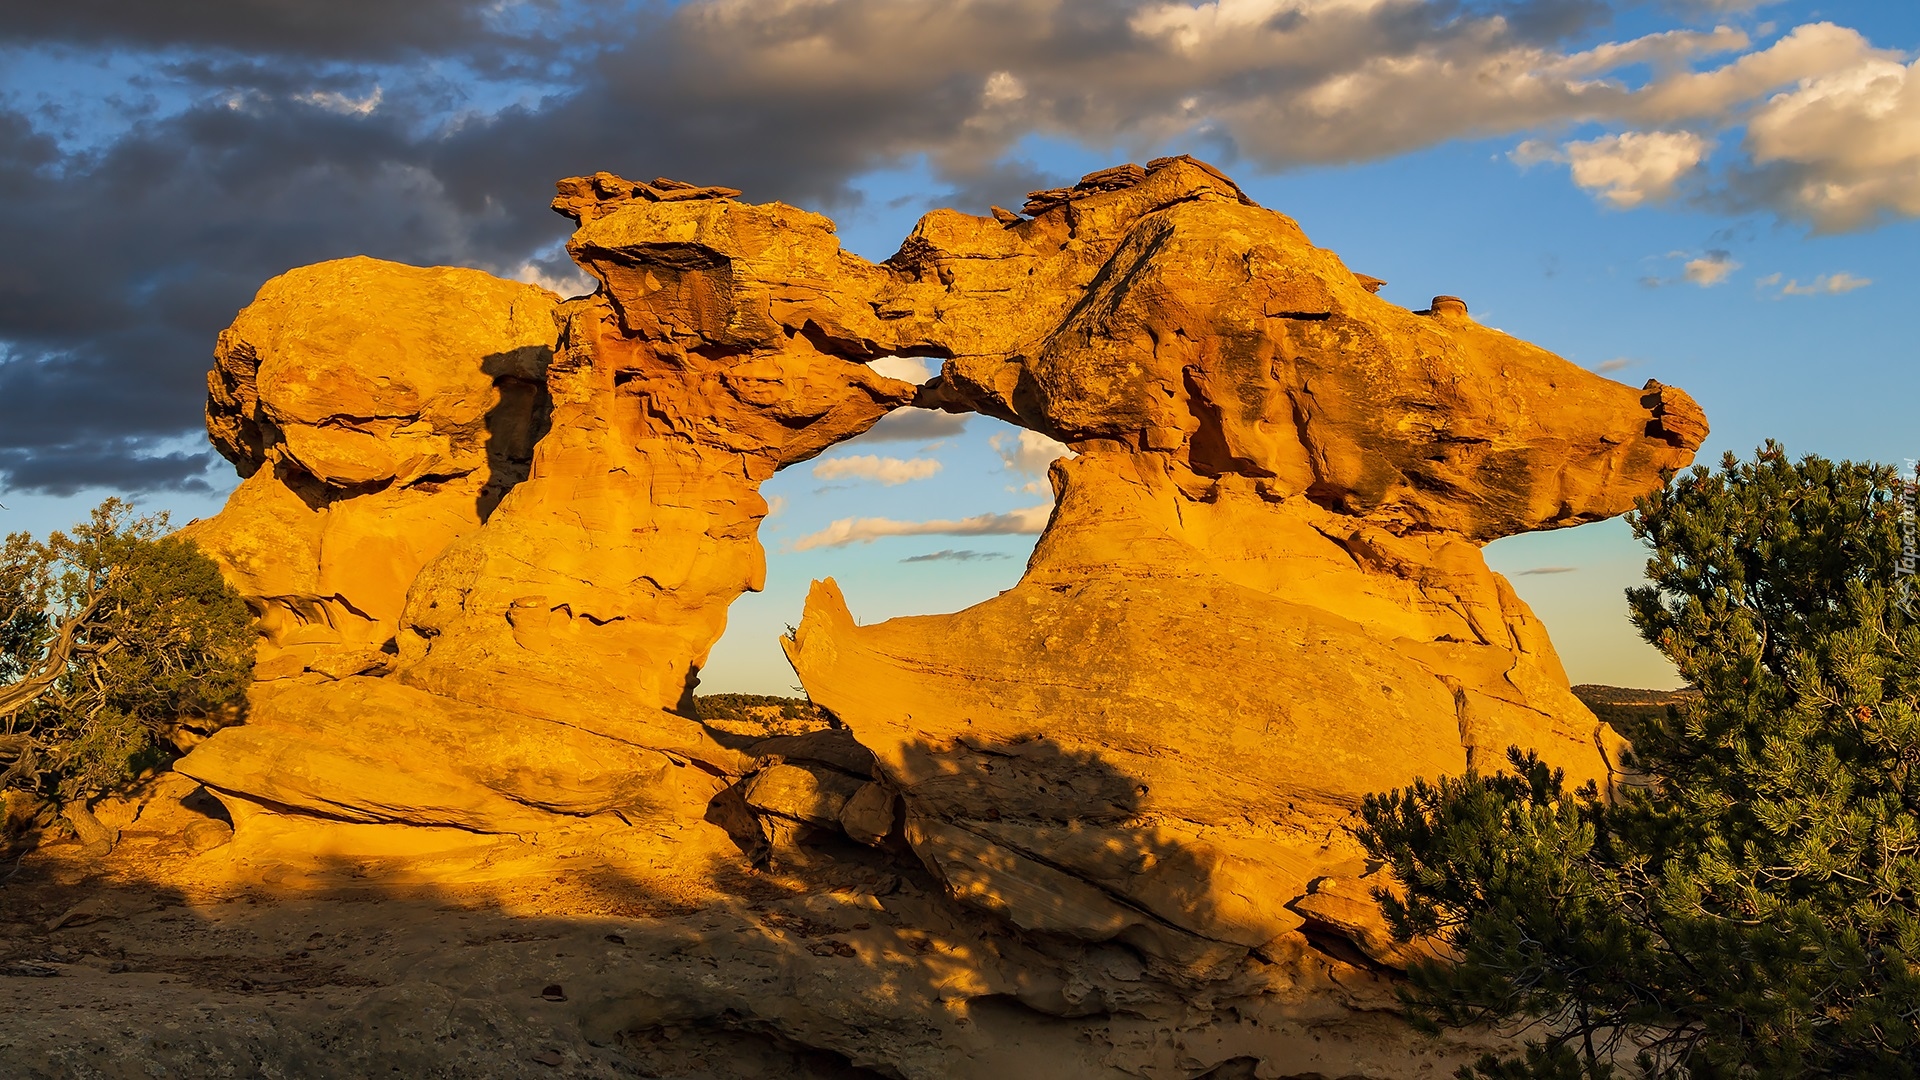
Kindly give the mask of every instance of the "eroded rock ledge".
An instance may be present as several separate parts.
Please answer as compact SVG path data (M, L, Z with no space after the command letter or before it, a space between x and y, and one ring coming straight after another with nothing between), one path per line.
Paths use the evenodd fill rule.
M1491 538L1612 517L1690 458L1707 431L1700 409L1674 387L1619 385L1476 322L1457 298L1409 312L1211 167L1185 157L1111 169L986 217L937 210L881 265L842 252L827 218L723 188L599 175L562 181L553 207L579 223L568 250L600 287L572 301L472 272L345 259L275 278L223 336L210 386L209 432L247 478L225 512L194 530L263 617L262 668L248 724L219 733L179 764L234 807L240 838L374 828L389 849L450 828L521 842L558 829L596 829L738 860L890 864L934 895L884 915L902 936L929 918L975 942L964 954L893 957L946 990L920 1001L851 996L804 1011L719 993L722 1012L893 1076L934 1076L1014 1032L1072 1076L1409 1075L1466 1051L1421 1041L1378 1011L1405 952L1384 939L1369 893L1377 880L1345 830L1362 795L1531 746L1576 779L1610 783L1617 738L1575 699L1540 623L1479 554ZM1052 467L1056 509L1017 588L962 612L858 626L832 581L817 584L787 652L809 693L842 727L758 745L705 730L688 698L733 599L763 582L760 483L906 406L985 413L1064 441L1078 453ZM880 376L866 364L888 354L941 358L941 376L922 388Z

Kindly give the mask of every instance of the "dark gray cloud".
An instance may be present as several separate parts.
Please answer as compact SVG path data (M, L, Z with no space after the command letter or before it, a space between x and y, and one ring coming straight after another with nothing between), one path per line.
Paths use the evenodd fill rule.
M511 35L516 28L556 10L560 5L539 0L503 5L494 0L61 0L8 4L0 20L0 43L57 43L85 46L211 46L235 50L323 56L390 57L410 51L450 52Z
M1010 558L1009 554L998 552L987 552L968 549L944 549L938 551L907 557L899 560L903 563L917 563L941 561L959 561L998 560Z
M185 459L142 455L123 445L124 439L178 436L198 428L213 338L266 279L295 265L360 253L423 263L484 261L493 253L475 244L488 224L452 213L400 115L341 115L325 108L264 96L237 103L208 103L134 131L94 153L58 159L20 114L0 113L0 423L0 481L10 488L52 491L95 482L137 490L185 483Z
M30 451L0 447L0 479L4 488L64 496L92 487L125 491L166 491L209 492L215 489L208 477L226 464L210 451L153 452L142 439L125 438L96 443L80 443L37 447Z
M929 442L957 436L965 430L970 416L919 409L900 409L882 418L872 429L858 437L859 441L869 443L898 442Z

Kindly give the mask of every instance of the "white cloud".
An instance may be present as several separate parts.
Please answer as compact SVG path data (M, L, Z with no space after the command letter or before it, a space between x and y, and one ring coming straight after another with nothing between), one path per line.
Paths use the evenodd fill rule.
M1761 288L1779 287L1778 296L1800 296L1833 295L1846 293L1872 285L1872 280L1841 271L1832 274L1816 276L1811 282L1803 285L1797 279L1787 280L1782 284L1783 274L1775 273L1758 280L1755 284Z
M1043 530L1053 508L1051 503L1004 513L988 513L957 520L942 520L911 522L882 518L852 518L835 520L826 528L795 541L790 550L798 552L824 547L836 547L893 536L942 535L959 536L1037 534Z
M989 106L1003 105L1018 101L1026 96L1025 86L1019 78L1006 71L995 71L985 80L983 91L983 103Z
M1565 163L1567 159L1565 153L1555 144L1549 141L1535 140L1524 140L1508 153L1508 157L1523 168L1549 163Z
M1800 25L1764 49L1744 53L1728 63L1702 71L1676 70L1657 78L1632 95L1617 118L1651 126L1686 120L1736 122L1739 112L1770 92L1850 67L1871 56L1886 55L1856 31L1826 22ZM1724 29L1715 32L1722 51L1737 51L1750 45L1745 34Z
M1569 164L1573 181L1618 208L1629 209L1650 201L1664 201L1673 195L1677 184L1698 166L1712 148L1712 142L1692 132L1625 132L1591 140L1567 142L1554 160L1563 160Z
M1904 65L1882 56L1869 56L1834 74L1802 80L1795 89L1770 97L1749 120L1744 146L1757 170L1755 182L1764 197L1825 230L1845 230L1869 225L1882 216L1920 216L1920 61Z
M1038 432L1023 429L1015 433L997 434L989 438L989 445L1001 458L1006 469L1031 476L1044 477L1052 462L1062 457L1074 456L1074 452L1067 446Z
M1577 572L1578 567L1568 566L1543 566L1519 571L1513 576L1550 575Z
M812 476L824 480L856 479L874 481L886 486L893 486L932 477L941 470L941 463L935 460L922 458L906 459L873 455L854 455L823 458L812 467Z
M874 372L883 376L913 383L917 385L927 383L935 373L926 358L894 356L885 356L870 362L868 366Z
M1699 257L1691 259L1684 264L1683 273L1685 280L1702 287L1710 287L1725 282L1734 271L1740 268L1742 264L1733 260L1726 251L1711 251Z
M781 514L789 504L786 496L776 495L768 499L768 511L765 518L770 519Z
M1621 357L1607 360L1595 366L1593 370L1599 374L1609 374L1623 370L1638 362L1628 358Z
M1733 259L1729 251L1714 249L1699 253L1682 250L1667 252L1665 260L1683 260L1680 272L1670 277L1654 274L1643 276L1640 281L1647 286L1659 287L1688 283L1705 288L1724 283L1734 271L1741 268L1743 264Z
M547 265L529 260L507 275L513 279L542 287L563 297L579 296L591 293L597 288L597 282L576 267L569 267L557 273Z

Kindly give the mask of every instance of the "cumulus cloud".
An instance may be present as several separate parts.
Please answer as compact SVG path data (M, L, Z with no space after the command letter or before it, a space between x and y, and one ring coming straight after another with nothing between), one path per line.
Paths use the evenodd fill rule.
M1723 283L1736 270L1743 265L1732 259L1729 253L1723 250L1715 250L1687 261L1683 268L1683 277L1689 282L1706 288Z
M1039 494L1049 489L1045 477L1052 462L1062 457L1073 456L1073 451L1063 444L1035 431L1023 429L1017 432L997 434L989 438L989 445L1000 457L1006 470L1030 477L1026 482L1009 486L1008 490L1031 494Z
M932 535L963 536L1037 534L1043 530L1053 508L1051 503L1004 513L987 513L961 519L912 522L877 517L838 519L826 528L795 541L789 549L796 552L826 547L839 547L858 542L870 542L881 537Z
M1604 201L1618 209L1630 209L1648 202L1663 202L1672 197L1678 184L1704 160L1712 146L1710 141L1692 132L1648 131L1617 134L1586 141L1572 141L1556 148L1533 141L1524 142L1510 155L1523 166L1549 161L1568 164L1575 185L1595 193Z
M1862 278L1845 271L1818 276L1804 285L1796 279L1782 281L1784 275L1776 272L1756 281L1756 287L1763 289L1777 289L1776 296L1807 296L1844 294L1873 284L1872 279Z
M887 377L918 384L924 384L934 377L935 370L927 359L918 357L885 356L869 362L869 367L877 373Z
M1862 227L1886 216L1920 216L1920 80L1897 52L1876 48L1859 32L1827 22L1798 26L1767 47L1742 53L1730 62L1696 71L1683 67L1658 76L1597 109L1569 111L1566 118L1640 126L1644 128L1560 145L1534 140L1523 141L1511 155L1522 166L1551 161L1568 164L1574 182L1616 207L1630 208L1671 199L1692 179L1705 196L1722 204L1764 207L1829 231ZM1588 62L1615 66L1637 52L1643 60L1663 46L1669 61L1749 48L1745 33L1722 28L1709 35L1670 33L1588 51ZM1679 122L1727 130L1745 129L1723 185L1711 188L1698 174L1718 142L1711 135L1659 127Z
M873 481L888 487L932 477L941 470L941 463L936 460L919 458L905 459L872 455L853 455L823 458L812 467L812 475L823 480L855 479Z
M1920 60L1905 65L1876 54L1823 77L1803 79L1795 89L1770 97L1748 121L1744 146L1753 164L1745 182L1760 198L1814 222L1822 230L1835 231L1859 228L1887 216L1920 216Z
M941 561L962 561L999 560L1011 558L1007 553L982 551L967 549L945 549L938 551L907 557L899 560L903 563L917 563Z
M1685 283L1705 288L1724 283L1743 264L1733 259L1730 252L1722 249L1711 249L1703 253L1684 251L1671 251L1664 257L1669 260L1681 260L1682 264L1678 273L1670 277L1650 273L1641 279L1643 284L1658 287Z
M581 296L590 293L597 287L597 283L587 274L570 261L563 263L550 259L531 259L524 261L510 273L502 275L547 289L563 297Z
M989 438L989 445L1000 456L1006 469L1034 476L1044 476L1052 462L1062 457L1074 456L1074 452L1067 446L1038 432L1022 429L1017 432L997 434Z

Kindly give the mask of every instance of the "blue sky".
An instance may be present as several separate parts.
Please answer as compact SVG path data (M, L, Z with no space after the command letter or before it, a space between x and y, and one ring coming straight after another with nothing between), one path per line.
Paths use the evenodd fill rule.
M929 206L1018 205L1024 192L1123 161L1187 151L1212 161L1410 308L1441 292L1465 297L1476 317L1625 382L1673 382L1701 401L1714 427L1702 460L1778 438L1793 452L1894 461L1920 456L1920 428L1912 419L1920 170L1920 4L1891 3L1328 0L1223 0L1216 4L1074 0L713 0L664 6L561 2L234 2L152 7L127 0L79 0L53 10L0 15L0 503L0 528L40 532L69 523L109 492L188 518L214 513L235 478L197 433L197 405L214 335L266 276L300 263L361 253L564 283L563 223L543 209L552 179L599 168L729 185L830 213L850 250L884 259ZM1017 581L1032 534L908 535L825 543L872 530L837 521L950 522L1044 506L1044 450L987 417L933 426L889 425L772 480L767 592L738 601L702 689L787 692L795 681L774 643L816 577L835 576L861 620L962 608ZM1487 555L1544 617L1575 681L1671 686L1672 670L1627 625L1621 591L1638 580L1643 552L1620 521L1497 541Z

